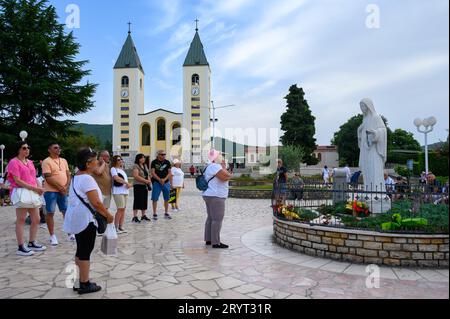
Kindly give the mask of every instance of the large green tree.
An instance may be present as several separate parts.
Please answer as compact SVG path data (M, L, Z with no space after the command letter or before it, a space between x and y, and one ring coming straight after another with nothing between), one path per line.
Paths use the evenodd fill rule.
M338 131L334 135L334 137L331 142L332 144L337 146L341 165L347 164L354 167L359 167L359 151L358 142L357 131L360 125L362 125L363 119L363 114L359 114L349 119L346 123L342 125ZM382 116L382 118L387 128L387 135L388 153L392 147L392 132L388 126L388 122L386 118Z
M313 116L308 104L307 100L305 100L305 94L302 88L298 88L297 85L292 85L289 90L289 94L285 98L287 101L287 110L281 117L281 130L285 132L281 139L282 144L286 146L290 145L300 147L305 153L304 159L307 164L317 164L317 159L312 155L316 148L315 129L315 117Z
M392 150L402 150L417 151L421 151L421 147L418 141L415 139L413 134L402 129L396 129L392 134L391 139L392 145L391 143Z
M50 141L62 142L66 138L74 133L71 129L75 121L62 119L86 112L93 107L92 97L97 86L88 82L82 83L83 78L90 74L90 70L82 69L88 61L79 61L76 57L80 48L71 31L67 35L64 31L64 25L58 22L55 8L48 4L46 0L0 0L0 136L0 140L7 145L7 156L13 156L13 144L17 141L19 131L26 130L29 134L28 142L33 146L33 154L35 159L43 158L47 152L46 144Z
M284 166L289 170L292 171L299 171L301 163L303 163L303 158L305 157L305 153L301 147L291 145L287 145L280 148L279 152L280 152L279 156L283 161Z

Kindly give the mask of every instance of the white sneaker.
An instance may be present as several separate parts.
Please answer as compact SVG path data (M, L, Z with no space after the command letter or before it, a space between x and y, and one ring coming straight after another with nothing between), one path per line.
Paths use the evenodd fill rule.
M51 235L53 236L50 236L49 241L52 246L57 246L59 243L55 235Z
M179 212L179 209L175 208L171 210L173 211L171 212Z
M46 246L38 244L35 240L34 242L30 242L27 247L29 249L36 252L41 252L46 250Z
M68 237L68 241L73 242L77 241L76 240L76 238L74 234L69 234Z
M25 245L21 245L23 246L17 250L16 254L19 256L30 256L34 255L34 252L26 247Z

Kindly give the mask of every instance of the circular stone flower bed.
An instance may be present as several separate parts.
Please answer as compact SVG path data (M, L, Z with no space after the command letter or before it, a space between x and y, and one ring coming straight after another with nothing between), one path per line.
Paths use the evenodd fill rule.
M371 215L366 206L351 202L329 206L322 206L314 210L310 210L291 206L274 206L274 236L277 243L285 247L310 255L357 263L375 264L393 266L430 267L448 267L449 259L448 206L444 205L423 204L418 212L413 212L410 201L402 201L393 203L391 211L384 214Z

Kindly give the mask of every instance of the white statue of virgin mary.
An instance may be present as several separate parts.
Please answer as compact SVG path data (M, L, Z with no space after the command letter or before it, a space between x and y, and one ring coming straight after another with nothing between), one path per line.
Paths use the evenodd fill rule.
M360 158L359 163L363 176L364 184L366 190L371 191L385 192L384 176L384 169L387 157L387 129L381 117L375 110L373 102L369 99L363 99L360 104L364 116L362 125L358 129L358 143L360 150Z

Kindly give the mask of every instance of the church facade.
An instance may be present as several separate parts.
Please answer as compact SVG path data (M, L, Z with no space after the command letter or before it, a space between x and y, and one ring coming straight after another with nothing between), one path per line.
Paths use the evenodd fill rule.
M157 151L164 150L167 154L168 159L180 159L185 163L204 163L207 158L206 154L211 144L210 132L211 86L211 70L197 29L182 68L183 80L183 113L176 113L163 109L155 109L145 114L145 101L144 97L145 79L145 73L130 31L114 67L114 91L113 150L116 154L120 153L126 163L131 164L138 153L142 153L154 159Z

